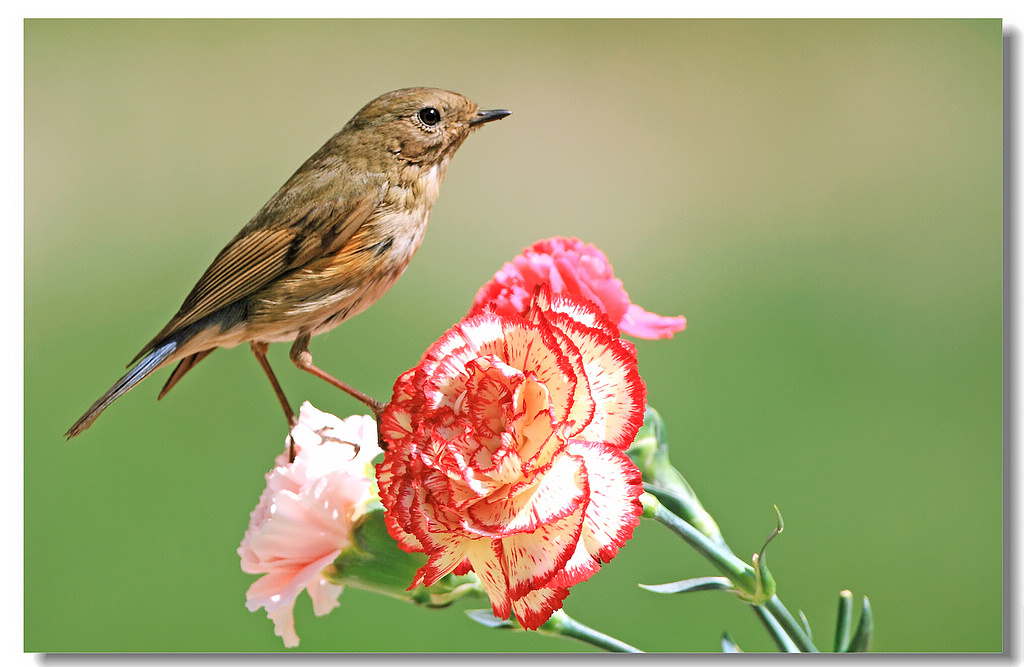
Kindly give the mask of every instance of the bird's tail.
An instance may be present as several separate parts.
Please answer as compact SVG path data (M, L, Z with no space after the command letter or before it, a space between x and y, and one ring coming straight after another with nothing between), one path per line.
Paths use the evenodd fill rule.
M116 383L87 410L85 414L74 423L64 436L69 439L77 435L89 427L102 411L118 398L127 392L151 373L162 365L178 348L178 341L169 341L148 353L141 361Z

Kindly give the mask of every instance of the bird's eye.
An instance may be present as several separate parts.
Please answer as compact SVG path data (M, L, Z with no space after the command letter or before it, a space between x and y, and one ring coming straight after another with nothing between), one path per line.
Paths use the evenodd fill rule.
M441 119L441 114L437 108L428 106L419 110L418 115L419 120L425 125L429 127L437 126Z

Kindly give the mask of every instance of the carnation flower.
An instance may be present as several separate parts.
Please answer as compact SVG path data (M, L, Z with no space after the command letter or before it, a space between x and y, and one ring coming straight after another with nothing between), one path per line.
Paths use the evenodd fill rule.
M554 293L569 293L581 296L597 304L623 333L646 339L669 338L686 327L686 317L664 317L647 311L631 302L620 280L614 277L612 268L605 254L595 246L575 238L554 237L536 242L500 269L491 280L480 289L467 316L488 312L506 315L523 312L530 302L535 287L547 281Z
M420 364L397 378L393 399L382 416L383 435L390 444L376 473L390 533L404 550L424 552L429 558L409 587L432 584L448 573L476 572L489 596L494 614L506 619L512 611L523 627L537 629L560 607L571 586L589 578L630 538L640 516L642 485L639 471L624 453L643 422L645 389L637 369L635 347L619 338L615 325L593 303L569 294L554 294L542 284L521 315L485 313L464 319L427 350Z
M372 497L370 461L378 452L375 420L369 416L353 416L343 420L318 410L307 402L301 406L298 423L291 431L296 453L295 460L289 463L288 446L275 460L275 468L266 475L267 485L251 515L250 523L238 551L243 572L263 575L246 591L247 607L251 612L264 607L286 647L295 647L300 642L294 626L293 609L297 597L304 588L311 598L315 615L324 615L337 606L342 586L333 584L324 572L351 542L351 527Z

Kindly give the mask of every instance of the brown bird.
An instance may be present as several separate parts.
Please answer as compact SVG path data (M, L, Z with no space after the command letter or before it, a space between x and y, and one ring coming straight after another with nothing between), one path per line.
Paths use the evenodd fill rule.
M267 343L294 340L289 357L298 367L333 384L369 406L378 418L384 405L314 366L308 347L311 336L327 331L369 307L398 280L423 239L429 213L436 199L450 159L472 131L483 124L510 115L508 110L480 110L476 104L457 93L431 88L408 88L387 93L370 102L301 166L214 259L172 319L128 364L138 363L91 406L65 434L68 439L88 428L105 408L158 368L178 362L158 397L165 395L183 376L214 349L248 342L270 382L291 426L296 418L267 360Z

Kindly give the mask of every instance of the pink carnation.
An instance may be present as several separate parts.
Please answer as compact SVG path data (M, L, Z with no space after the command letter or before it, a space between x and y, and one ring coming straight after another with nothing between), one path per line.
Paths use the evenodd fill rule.
M238 551L243 572L263 575L246 591L247 607L251 612L264 607L287 648L299 644L292 613L297 596L305 589L311 598L315 615L324 615L337 606L342 587L331 582L324 572L351 542L350 533L353 523L371 497L370 460L378 452L375 420L368 416L353 416L343 420L318 410L307 402L302 405L298 423L290 432L296 443L296 459L289 464L287 447L277 458L275 468L266 475L267 485L251 515L250 523Z
M623 333L646 339L669 338L686 327L686 317L664 317L647 311L631 302L620 280L614 277L612 268L605 254L595 246L575 238L553 237L535 243L501 268L478 292L467 316L488 312L505 315L523 312L529 303L535 287L547 281L554 293L569 293L581 296L597 304Z

